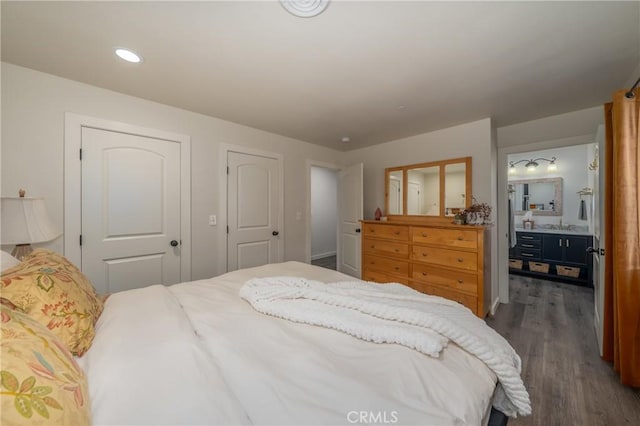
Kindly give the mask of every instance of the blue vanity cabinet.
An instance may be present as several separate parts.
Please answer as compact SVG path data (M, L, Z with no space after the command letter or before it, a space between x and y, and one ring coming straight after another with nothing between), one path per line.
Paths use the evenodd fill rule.
M585 251L592 245L592 236L544 232L517 232L517 246L510 251L510 259L517 262L510 262L510 273L533 276L545 279L549 279L584 286L592 286L592 256Z
M590 244L592 236L582 236L558 234L552 234L548 235L543 235L543 260L554 262L564 262L573 265L588 266L588 260L589 256L586 251Z

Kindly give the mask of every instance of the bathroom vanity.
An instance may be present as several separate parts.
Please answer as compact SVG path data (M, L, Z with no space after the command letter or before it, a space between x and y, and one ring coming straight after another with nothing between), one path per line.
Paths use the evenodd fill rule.
M509 250L509 272L512 273L565 282L571 284L592 287L592 255L586 251L592 246L593 236L586 231L575 230L536 229L530 230L516 229L517 245Z

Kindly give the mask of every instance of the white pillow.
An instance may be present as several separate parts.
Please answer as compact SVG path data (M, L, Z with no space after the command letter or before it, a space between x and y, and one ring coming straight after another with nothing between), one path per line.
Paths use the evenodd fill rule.
M0 251L0 271L4 271L5 270L13 267L21 263L18 259L14 257L10 254L4 251Z

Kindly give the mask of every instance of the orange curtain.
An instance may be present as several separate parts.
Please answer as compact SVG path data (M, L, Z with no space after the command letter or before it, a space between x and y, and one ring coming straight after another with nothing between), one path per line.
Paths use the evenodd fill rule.
M607 213L607 233L609 242L605 251L607 276L605 287L605 300L604 325L605 329L604 350L604 358L613 362L615 371L619 373L622 383L640 388L640 179L640 87L630 99L625 96L626 89L614 93L612 104L605 105L605 115L607 143L606 158L608 184Z

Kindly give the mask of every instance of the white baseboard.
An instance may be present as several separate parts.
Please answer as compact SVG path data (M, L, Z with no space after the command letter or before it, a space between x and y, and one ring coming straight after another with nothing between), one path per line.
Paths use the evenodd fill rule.
M335 256L337 254L336 251L333 251L329 252L312 255L311 258L312 261L315 260L331 256Z
M491 306L490 311L490 316L494 316L500 302L500 301L499 297L495 299Z

